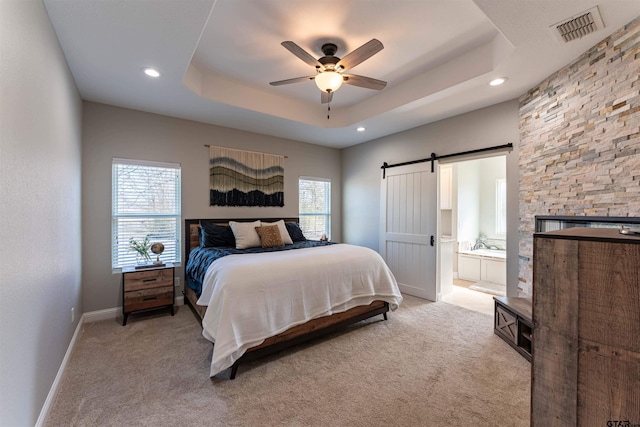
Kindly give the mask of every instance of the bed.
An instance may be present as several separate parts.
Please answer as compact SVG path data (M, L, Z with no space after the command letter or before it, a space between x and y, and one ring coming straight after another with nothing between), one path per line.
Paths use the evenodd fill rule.
M278 219L185 219L185 303L190 306L201 322L204 337L214 343L210 373L212 377L230 368L230 378L234 380L239 365L379 314L387 321L387 311L396 309L402 301L395 279L379 254L370 249L346 244L305 240L298 226L298 218ZM256 223L260 232L258 248L247 234L255 230ZM277 243L271 246L270 235Z

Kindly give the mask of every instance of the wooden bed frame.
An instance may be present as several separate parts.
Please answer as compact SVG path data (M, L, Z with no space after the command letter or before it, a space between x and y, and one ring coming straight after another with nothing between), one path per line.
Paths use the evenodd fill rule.
M313 319L303 324L291 328L267 339L260 345L250 348L232 365L230 379L234 379L239 365L259 358L326 334L362 320L381 314L386 321L389 304L384 301L375 301L369 305L355 307L344 312ZM185 303L189 305L201 322L208 307L196 305L197 299L194 291L187 285L186 274L186 267L191 250L199 245L199 235L200 219L185 219L185 237L184 241L185 253L185 272L184 289ZM202 219L220 225L228 225L229 221L254 221L258 219ZM300 218L282 218L287 222L298 222ZM266 222L277 222L280 218L259 219Z

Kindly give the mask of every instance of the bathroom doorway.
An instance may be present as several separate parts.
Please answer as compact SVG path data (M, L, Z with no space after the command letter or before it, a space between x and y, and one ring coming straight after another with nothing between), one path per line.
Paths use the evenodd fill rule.
M442 164L439 169L440 187L440 255L439 260L442 300L451 303L489 314L493 314L493 296L506 296L506 246L507 238L506 215L506 155L489 157Z

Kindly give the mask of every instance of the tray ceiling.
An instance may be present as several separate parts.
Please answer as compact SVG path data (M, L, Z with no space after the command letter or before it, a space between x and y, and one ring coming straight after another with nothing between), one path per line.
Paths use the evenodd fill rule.
M601 0L597 5L605 27L569 43L561 43L548 27L594 7L592 1L580 0L345 0L341 1L189 0L43 0L83 100L92 101L339 148L355 144L515 98L516 98L640 14L640 2L633 0ZM320 104L320 92L312 81L274 87L268 82L313 74L313 69L279 44L289 39L319 58L323 42L338 45L338 58L375 37L385 45L383 50L350 71L389 82L386 88L380 91L345 85L334 93L329 120L326 105ZM148 79L140 69L155 66L162 74L160 78ZM492 88L487 82L496 77L509 77L506 84ZM366 127L366 132L355 132L357 126Z

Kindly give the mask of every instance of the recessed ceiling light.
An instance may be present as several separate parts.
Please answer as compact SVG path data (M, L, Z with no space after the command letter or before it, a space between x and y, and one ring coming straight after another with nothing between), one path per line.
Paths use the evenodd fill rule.
M494 79L488 83L492 86L496 86L500 85L504 83L509 79L505 77L501 77L499 78Z
M364 132L366 130L365 127L360 126L360 128L359 126L356 130L359 132Z
M159 71L153 68L147 67L148 68L143 68L142 70L147 76L152 77L158 77L161 75Z

